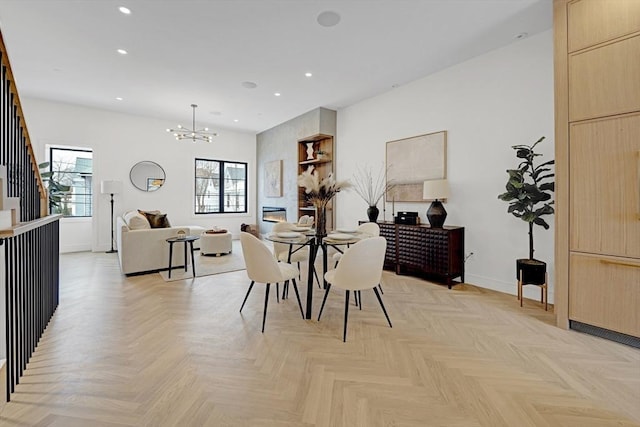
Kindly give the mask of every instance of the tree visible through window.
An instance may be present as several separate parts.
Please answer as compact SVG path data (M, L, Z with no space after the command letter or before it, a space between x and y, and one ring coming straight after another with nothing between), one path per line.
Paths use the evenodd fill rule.
M50 148L50 161L49 170L53 173L52 179L62 184L70 187L69 193L63 197L59 205L51 208L51 213L62 214L67 217L92 217L92 150L57 148Z
M247 213L247 163L204 159L195 159L195 194L194 213L199 214L222 213Z

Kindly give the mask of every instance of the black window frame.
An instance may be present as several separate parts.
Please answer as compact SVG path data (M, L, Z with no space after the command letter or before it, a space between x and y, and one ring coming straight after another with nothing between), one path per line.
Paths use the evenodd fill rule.
M94 210L93 193L93 149L74 148L66 147L61 147L49 146L49 171L53 173L59 173L59 171L54 171L54 151L77 152L91 153L92 162L91 173L89 174L91 177L91 185L85 188L89 188L89 193L83 193L84 199L89 201L88 203L89 207L90 215L68 215L61 213L64 218L92 218Z
M194 202L193 206L195 215L237 214L248 213L248 163L241 161L224 160L203 158L194 158ZM197 212L198 188L198 184L197 167L198 161L213 162L218 163L220 172L218 178L218 186L221 190L218 195L218 206L220 207L220 211ZM224 184L224 172L226 164L235 164L244 165L244 193L242 196L244 199L244 210L225 211L225 206L224 201L225 197Z

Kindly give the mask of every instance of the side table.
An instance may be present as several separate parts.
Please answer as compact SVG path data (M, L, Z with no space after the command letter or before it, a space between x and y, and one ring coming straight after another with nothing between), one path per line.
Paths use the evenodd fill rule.
M167 238L166 240L169 244L169 261L168 278L171 278L172 265L173 243L180 242L184 243L184 265L185 273L188 269L187 244L187 242L190 246L191 256L192 269L194 279L196 275L193 242L199 239L199 236L186 236L182 237L177 237Z

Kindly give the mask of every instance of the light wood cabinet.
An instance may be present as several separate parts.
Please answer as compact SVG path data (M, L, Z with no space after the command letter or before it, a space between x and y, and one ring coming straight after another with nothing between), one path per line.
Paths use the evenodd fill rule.
M311 168L318 173L321 178L327 177L329 174L334 173L334 139L332 135L319 134L303 138L298 141L298 162L299 160L298 175ZM306 201L304 188L298 186L298 217L294 222L301 216L306 215L310 215L317 217L314 206ZM335 200L331 200L327 206L327 213L326 224L327 230L333 230L335 222L335 211L334 206Z
M574 251L640 258L640 113L634 115L575 123L570 126L570 213L571 240L570 249Z
M640 50L640 34L636 36L577 53L569 55L569 103L570 121L574 122L580 120L626 113L640 110L640 58L637 54Z
M640 260L628 258L610 257L576 253L572 253L570 257L571 277L569 287L570 291L569 298L569 316L573 320L633 336L640 337Z
M568 23L568 51L572 52L614 39L631 33L640 29L640 2L636 0L599 0L597 1L578 1L569 4Z
M556 140L556 247L555 306L558 326L573 327L633 345L640 345L640 182L640 0L554 0L554 44Z

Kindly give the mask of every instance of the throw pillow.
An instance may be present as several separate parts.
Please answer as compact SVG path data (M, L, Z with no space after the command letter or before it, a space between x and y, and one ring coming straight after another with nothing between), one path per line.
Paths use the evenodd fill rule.
M169 228L170 226L167 219L167 215L165 214L147 214L147 219L148 219L152 229L155 228Z
M149 222L151 228L170 228L171 226L166 214L161 214L161 212L157 210L151 211L147 211L137 210L140 214L144 215Z
M131 230L150 229L151 227L149 222L145 216L140 214L136 211L131 211L124 214L123 218L127 225Z

